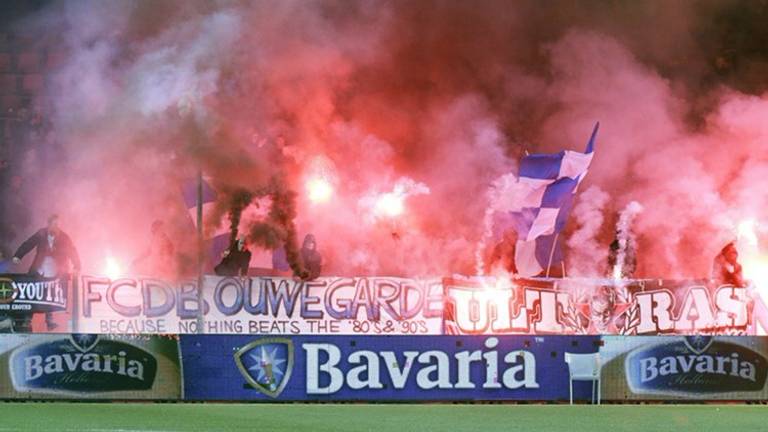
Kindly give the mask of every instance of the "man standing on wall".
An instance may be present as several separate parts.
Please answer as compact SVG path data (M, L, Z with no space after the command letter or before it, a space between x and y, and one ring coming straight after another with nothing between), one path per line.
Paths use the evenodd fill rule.
M58 215L53 215L48 218L48 223L46 227L39 230L22 244L15 253L13 257L13 262L18 265L24 256L36 248L36 253L28 273L33 276L52 278L70 273L70 263L74 272L79 272L81 265L77 251L68 235L59 228ZM51 313L46 313L46 323L49 330L57 326L52 320Z

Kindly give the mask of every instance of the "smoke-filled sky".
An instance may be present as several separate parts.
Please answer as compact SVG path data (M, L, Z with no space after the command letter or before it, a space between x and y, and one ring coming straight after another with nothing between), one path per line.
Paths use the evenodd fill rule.
M66 58L35 103L52 124L52 134L24 160L36 222L55 210L62 215L62 224L80 247L85 270L100 271L106 253L128 262L146 243L151 220L166 219L181 255L194 256L194 231L178 191L200 168L218 190L278 188L295 192L295 224L299 242L305 233L315 233L327 274L443 275L473 271L475 245L483 235L483 216L489 204L488 189L499 176L514 172L523 153L583 149L595 121L601 121L595 156L567 228L567 256L575 275L602 275L619 213L633 200L643 207L632 224L638 243L638 276L691 277L708 275L712 258L733 234L734 225L745 218L768 221L768 195L761 182L768 176L768 73L768 1L514 1L53 1L13 23L17 33L35 35ZM332 183L333 193L328 202L310 201L306 183L319 176ZM377 199L387 193L404 197L404 213L395 217L377 210ZM220 214L227 208L226 193L221 193Z

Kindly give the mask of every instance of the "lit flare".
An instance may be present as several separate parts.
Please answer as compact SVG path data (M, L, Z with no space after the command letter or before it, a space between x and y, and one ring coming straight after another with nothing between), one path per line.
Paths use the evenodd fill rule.
M317 177L307 180L306 187L310 201L317 203L321 203L328 202L331 198L333 194L333 187L329 181L321 177Z
M122 275L122 271L120 266L117 260L111 256L107 256L105 262L104 274L112 280L117 279Z
M380 195L375 204L375 211L377 215L393 218L400 216L405 212L404 198L402 195L394 193L386 193L381 195Z

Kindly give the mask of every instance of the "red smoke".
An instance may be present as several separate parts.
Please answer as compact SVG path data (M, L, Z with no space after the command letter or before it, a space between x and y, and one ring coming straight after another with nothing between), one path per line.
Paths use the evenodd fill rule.
M37 218L55 210L63 215L63 226L80 246L86 271L101 271L106 250L126 261L140 250L152 219L167 220L185 269L194 261L194 232L178 190L200 167L220 190L243 188L257 192L279 177L297 195L295 224L299 244L305 233L315 234L329 274L441 275L473 271L475 245L482 238L488 187L500 176L513 171L522 153L582 148L595 121L602 122L595 158L580 195L597 200L577 206L567 233L578 232L583 241L567 244L583 275L602 274L618 211L634 200L645 208L634 223L639 245L639 276L678 277L707 275L710 261L741 218L765 218L768 198L759 186L768 169L761 150L768 137L768 99L721 86L703 89L704 76L691 72L708 60L688 34L709 16L692 6L671 4L661 16L652 4L607 6L602 2L560 7L521 2L230 2L62 3L24 23L25 28L45 28L59 40L51 43L68 54L67 62L52 75L50 89L38 99L52 120L55 136L67 157L41 174L34 159L27 162L29 176L35 177ZM393 191L400 182L423 185L430 192L405 194L402 214L392 218L371 217L370 199ZM319 159L333 187L333 195L326 203L309 200L305 183L316 171ZM655 23L654 42L630 29L650 22ZM606 221L585 228L584 214L597 211ZM225 214L229 206L223 197L217 214Z

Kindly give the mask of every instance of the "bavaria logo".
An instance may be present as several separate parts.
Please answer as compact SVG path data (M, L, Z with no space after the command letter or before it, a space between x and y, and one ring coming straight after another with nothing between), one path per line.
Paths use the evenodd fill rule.
M238 368L245 379L253 388L270 397L275 398L283 391L290 378L294 361L294 349L292 341L286 338L265 338L250 343L240 349L235 353L234 358Z
M73 393L77 394L120 391L150 390L154 383L157 371L157 360L153 354L140 347L120 340L103 338L97 335L83 334L72 334L67 337L55 336L35 345L23 345L12 352L8 366L14 389L21 392L60 393Z
M626 357L625 367L628 384L634 394L657 394L693 397L715 393L738 392L762 392L768 373L768 360L760 354L747 347L709 336L687 336L682 338L669 338L669 342L641 347L633 351Z

